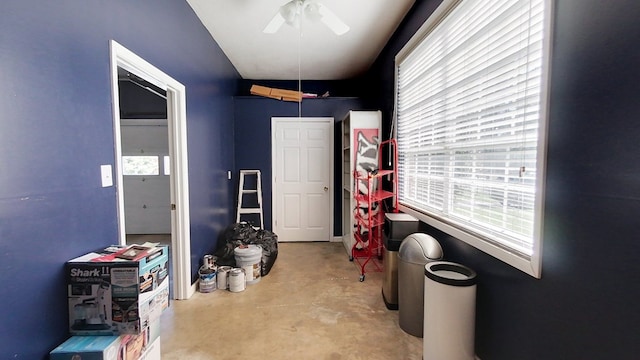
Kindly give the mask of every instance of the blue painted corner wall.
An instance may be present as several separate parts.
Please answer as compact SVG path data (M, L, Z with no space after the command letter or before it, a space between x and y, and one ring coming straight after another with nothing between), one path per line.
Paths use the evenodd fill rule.
M640 48L637 43L640 38L640 2L633 0L600 1L596 0L550 0L555 25L552 37L551 78L543 239L542 279L535 279L452 237L425 226L421 230L430 233L442 243L445 259L468 265L478 272L476 320L476 353L483 360L637 359L640 352L638 325L640 318L637 302L640 297L640 244L638 240L640 205L640 102L636 99L640 91ZM362 96L379 105L387 121L393 105L394 56L442 1L425 0L417 2L391 39L364 81L369 84Z
M298 102L285 102L278 100L253 96L237 96L235 100L235 130L234 137L236 174L242 169L254 169L261 170L262 178L263 194L271 194L272 189L271 154L271 117L298 117ZM341 189L341 171L342 155L340 129L340 122L347 114L349 110L364 110L361 99L353 97L332 97L324 99L320 98L303 99L300 109L302 117L333 117L335 122L334 133L334 189ZM342 231L341 202L341 191L334 191L334 236L341 236ZM265 228L272 230L272 202L270 196L263 196L263 204ZM316 82L315 86L322 88L321 82ZM235 194L239 182L235 182ZM283 87L289 89L296 89L294 87Z
M114 145L109 43L112 38L186 86L187 98L187 125L189 142L192 273L196 274L201 256L215 246L216 233L230 222L231 190L226 177L227 170L233 169L233 101L239 75L184 0L132 1L128 0L51 2L30 0L5 0L0 3L0 170L0 279L3 288L0 303L3 324L0 328L0 359L47 359L49 351L68 337L66 290L63 274L64 261L118 241L115 187L100 187L100 164L114 164Z

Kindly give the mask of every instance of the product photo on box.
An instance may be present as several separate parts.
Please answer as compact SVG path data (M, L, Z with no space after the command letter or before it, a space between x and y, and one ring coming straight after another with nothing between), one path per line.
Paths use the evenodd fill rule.
M65 264L68 291L69 327L71 335L105 335L140 334L151 320L160 316L161 312L167 307L169 302L168 259L168 247L151 245L143 246L136 245L126 247L114 246L78 257L69 261Z

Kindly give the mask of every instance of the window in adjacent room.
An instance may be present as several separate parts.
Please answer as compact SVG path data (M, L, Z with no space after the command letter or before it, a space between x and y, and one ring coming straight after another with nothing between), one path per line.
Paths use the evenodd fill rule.
M449 1L445 0L396 57L396 134L398 142L399 200L402 210L413 214L429 224L536 277L541 275L542 223L546 137L546 109L550 27L550 0Z
M123 175L159 175L159 163L158 156L122 156Z
M169 176L170 174L170 158L168 155L164 155L166 156L163 156L163 174Z

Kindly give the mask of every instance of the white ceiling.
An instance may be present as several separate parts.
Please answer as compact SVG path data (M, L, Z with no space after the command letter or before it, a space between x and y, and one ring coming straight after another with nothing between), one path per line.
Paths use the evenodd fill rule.
M292 80L300 78L304 80L336 80L347 79L361 74L370 67L412 5L416 0L317 0L337 16L351 28L346 34L338 36L321 22L303 21L300 30L284 23L276 34L266 34L262 32L265 27L288 0L186 0L244 79Z

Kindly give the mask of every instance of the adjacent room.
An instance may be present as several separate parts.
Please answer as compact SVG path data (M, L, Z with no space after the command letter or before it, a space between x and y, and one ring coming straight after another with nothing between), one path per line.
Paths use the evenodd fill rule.
M67 1L5 0L0 5L0 278L3 285L0 359L46 359L73 335L100 342L99 359L419 359L442 360L636 359L640 267L637 217L640 212L640 126L639 79L640 2L632 0L350 0L157 0ZM51 359L71 359L73 352L59 353Z

